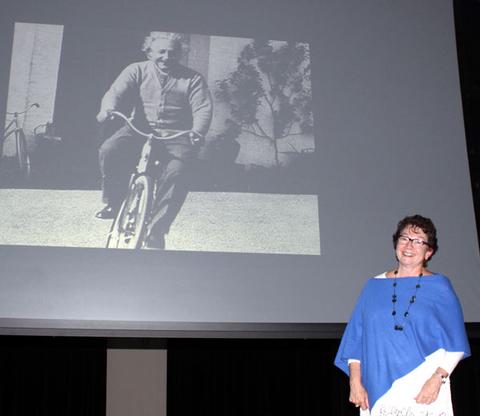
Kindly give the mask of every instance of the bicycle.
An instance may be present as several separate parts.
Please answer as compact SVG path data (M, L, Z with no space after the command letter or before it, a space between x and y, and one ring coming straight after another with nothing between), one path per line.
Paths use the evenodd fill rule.
M132 119L117 111L109 111L110 118L118 117L124 120L133 131L147 139L143 146L137 166L130 179L127 195L122 204L111 226L107 239L106 248L117 248L136 249L143 248L147 237L146 233L155 203L157 184L157 179L154 173L155 167L159 165L159 161L152 157L152 149L156 141L169 141L183 137L187 137L192 145L197 145L201 139L190 131L176 131L168 130L162 135L158 135L141 131L132 123Z
M8 123L3 132L3 136L0 145L0 156L3 156L3 146L7 138L13 134L15 135L16 157L17 168L21 176L24 180L28 180L30 178L31 170L30 155L29 157L27 145L26 136L22 126L20 125L19 116L23 114L26 115L33 107L38 108L41 106L37 103L33 103L22 112L6 112L6 116L13 116L13 119Z

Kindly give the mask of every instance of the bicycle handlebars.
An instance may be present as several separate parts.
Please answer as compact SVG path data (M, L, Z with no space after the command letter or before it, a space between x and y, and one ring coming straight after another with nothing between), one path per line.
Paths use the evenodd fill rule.
M192 136L194 133L190 131L181 131L171 134L164 136L158 136L153 133L146 133L140 130L132 123L133 117L126 117L123 113L113 110L107 112L110 118L114 118L116 116L122 119L127 123L130 128L138 134L149 139L152 138L158 140L170 140L178 138L182 136L188 135L189 138L192 142L192 144L195 144L194 139Z
M6 112L7 115L12 115L17 116L23 114L25 114L33 107L39 108L41 106L37 103L34 103L32 104L26 108L25 109L24 111L20 112Z

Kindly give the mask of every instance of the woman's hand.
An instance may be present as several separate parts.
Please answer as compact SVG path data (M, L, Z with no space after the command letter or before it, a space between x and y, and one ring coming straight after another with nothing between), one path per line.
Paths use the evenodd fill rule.
M424 384L418 395L415 397L415 401L420 404L430 404L434 402L438 397L439 392L442 385L442 378L437 374L433 374Z
M366 390L360 380L350 381L350 392L349 401L357 407L359 407L363 410L369 409L368 394Z
M349 364L350 382L350 392L349 401L357 407L361 407L362 410L365 410L369 408L368 398L368 394L361 381L361 377L360 362L352 362Z

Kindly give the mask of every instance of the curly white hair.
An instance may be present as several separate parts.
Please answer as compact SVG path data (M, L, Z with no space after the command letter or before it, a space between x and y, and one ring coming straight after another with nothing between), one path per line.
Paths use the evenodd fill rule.
M152 31L149 35L145 37L144 42L142 46L142 51L148 55L150 51L151 46L153 42L160 39L164 39L168 40L172 42L181 50L182 54L186 53L188 50L188 45L187 38L185 35L178 33L170 32Z

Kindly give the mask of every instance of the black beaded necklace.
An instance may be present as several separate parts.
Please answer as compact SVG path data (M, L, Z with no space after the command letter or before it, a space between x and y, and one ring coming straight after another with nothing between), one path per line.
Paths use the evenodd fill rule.
M403 320L400 325L397 321L397 313L396 309L397 297L396 292L397 282L397 278L398 270L395 270L394 273L393 289L392 300L392 314L394 321L394 329L398 331L403 331L406 321L409 315L409 311L412 304L415 303L418 289L421 287L420 282L421 279L423 275L422 271L420 274L419 274L414 293L410 299L406 310L403 314Z

